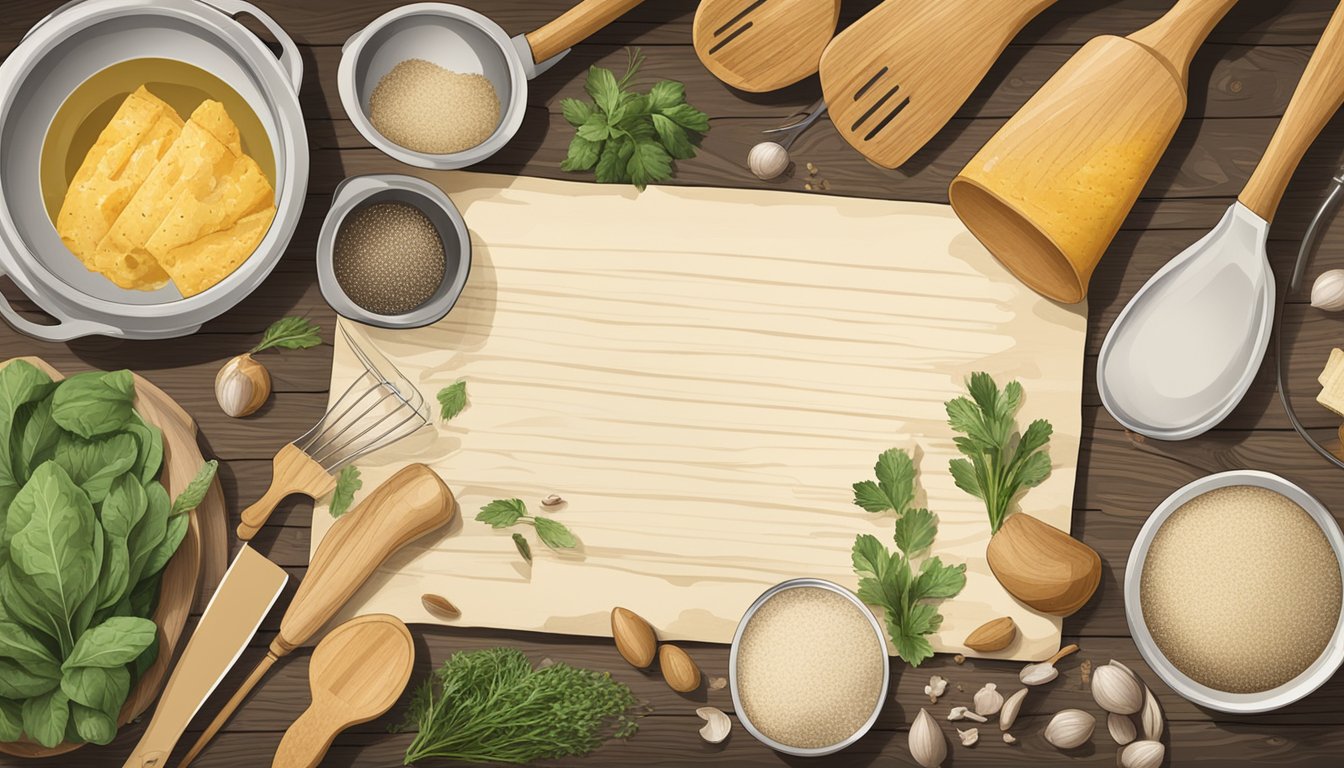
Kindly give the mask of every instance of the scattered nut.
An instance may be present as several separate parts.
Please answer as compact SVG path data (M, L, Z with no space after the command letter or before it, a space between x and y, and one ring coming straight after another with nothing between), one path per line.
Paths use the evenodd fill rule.
M1164 745L1157 741L1145 740L1134 742L1123 748L1119 755L1118 761L1122 768L1158 768L1162 763L1165 751Z
M977 714L984 716L990 716L999 712L1004 702L1004 697L996 691L997 686L993 683L987 683L973 696L974 710Z
M1145 699L1141 714L1141 720L1144 738L1153 741L1160 741L1164 731L1164 719L1162 709L1150 689L1145 689Z
M971 720L982 723L987 722L987 718L963 706L959 706L951 709L947 717L948 721Z
M990 621L978 627L969 634L964 641L964 645L974 650L982 652L992 652L1001 650L1011 644L1017 635L1017 627L1012 617L1002 617Z
M655 632L648 622L630 610L617 606L611 612L611 625L613 638L622 657L633 666L643 670L652 664L657 648Z
M1144 703L1143 688L1134 674L1126 667L1113 661L1105 665L1100 666L1094 671L1091 688L1092 694L1098 705L1111 714L1129 715L1139 712Z
M549 495L541 501L541 505L545 507L555 507L564 504L565 500L561 497L555 494Z
M1045 728L1044 736L1047 741L1059 749L1072 749L1083 745L1091 738L1095 725L1095 718L1088 712L1076 709L1066 709L1057 713Z
M924 687L924 693L929 696L930 702L936 704L938 697L943 695L946 689L947 681L939 676L935 675L930 678L929 684Z
M712 744L718 744L725 740L729 734L732 725L731 720L725 713L715 707L701 707L696 709L696 714L707 723L698 731L705 741Z
M810 191L814 188L813 187L811 183L805 183L803 189L804 187L804 190Z
M724 677L711 677L708 682L708 690L713 691L721 690L727 687L729 681Z
M957 729L962 745L969 747L977 743L978 739L978 729L974 728L966 730Z
M925 709L922 708L912 724L908 736L908 746L914 760L923 768L939 768L945 759L947 752L946 742L936 721Z
M454 619L460 617L461 611L449 601L445 598L435 594L427 593L422 595L421 599L422 605L427 611L436 616L443 619Z
M1027 695L1029 689L1023 688L1007 698L1002 707L999 714L999 725L1001 730L1006 731L1012 727L1020 711L1021 706Z
M1121 746L1127 745L1136 738L1136 729L1133 721L1129 716L1111 713L1107 717L1108 731L1114 741Z
M962 654L956 654L952 657L955 664L960 665L964 664L966 657Z
M1005 732L1002 736L1003 741L1007 744L1012 745L1018 742L1017 738L1010 733Z
M673 690L682 693L689 693L700 687L702 675L698 666L684 650L672 644L663 644L658 653L659 663L664 679Z

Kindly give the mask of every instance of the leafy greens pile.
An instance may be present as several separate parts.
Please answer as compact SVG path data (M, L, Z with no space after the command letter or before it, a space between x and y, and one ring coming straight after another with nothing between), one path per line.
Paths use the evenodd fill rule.
M418 730L404 758L407 765L432 757L477 763L530 764L540 760L581 756L598 749L607 738L627 738L637 731L637 702L628 687L606 674L558 663L535 669L521 652L507 647L456 653L415 692L401 731Z
M1009 382L1001 392L990 374L979 372L971 374L968 383L969 397L958 397L946 403L949 425L962 435L954 439L957 449L968 458L951 460L950 470L957 487L985 502L992 533L997 533L1013 500L1024 490L1037 486L1047 478L1051 469L1051 461L1045 449L1052 434L1052 425L1044 419L1035 420L1019 436L1014 416L1022 403L1023 389L1018 381Z
M584 86L592 103L570 98L561 101L564 118L577 129L561 167L565 171L594 171L596 181L607 183L632 183L642 191L647 185L671 178L673 161L694 158L699 139L710 129L708 115L685 102L685 89L682 83L670 80L658 81L646 95L627 90L643 62L643 54L637 49L630 51L626 73L618 80L610 69L591 66Z
M115 736L118 716L132 685L157 656L157 629L151 617L157 600L161 573L188 531L188 513L204 499L217 465L211 461L173 502L158 479L165 451L161 432L133 412L134 382L129 371L83 373L57 383L29 363L17 360L0 371L0 742L16 741L24 736L49 748L64 741L106 744Z
M863 602L884 608L888 632L899 656L914 667L934 654L927 636L940 628L943 619L935 606L925 601L951 598L959 594L965 584L965 565L944 565L939 557L928 557L915 569L912 560L932 545L937 533L937 517L927 509L912 507L915 495L915 467L909 455L900 449L890 449L880 455L874 469L877 480L854 483L854 503L871 513L896 512L894 539L898 551L891 552L874 535L858 534L852 552L853 569L859 577L858 596Z

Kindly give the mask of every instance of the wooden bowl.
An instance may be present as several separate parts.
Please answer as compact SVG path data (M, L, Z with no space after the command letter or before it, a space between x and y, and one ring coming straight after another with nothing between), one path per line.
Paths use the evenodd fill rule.
M186 535L175 554L164 568L157 607L153 619L158 629L158 653L155 661L130 691L118 717L118 728L140 716L158 696L196 596L197 581L202 570L202 547L201 524L197 510L192 510ZM190 416L160 389L135 375L136 394L135 411L146 421L162 430L164 441L164 468L160 478L171 497L175 498L196 475L204 461L196 441L195 425ZM0 743L0 753L25 758L50 757L70 752L85 745L67 742L48 748L25 739L16 742ZM57 380L64 378L60 372L38 357L20 357ZM13 360L0 363L1 369ZM211 493L218 494L217 486Z

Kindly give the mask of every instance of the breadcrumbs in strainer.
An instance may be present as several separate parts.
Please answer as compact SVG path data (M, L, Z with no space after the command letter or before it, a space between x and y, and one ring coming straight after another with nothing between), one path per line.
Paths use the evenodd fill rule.
M881 646L868 618L847 598L830 590L816 587L797 587L781 591L764 602L748 622L739 644L736 668L738 690L746 716L759 731L777 742L804 750L836 745L856 733L878 709L883 677L883 658L887 650Z
M454 72L422 59L409 59L399 63L378 82L369 99L369 118L375 128L390 141L414 151L431 154L449 154L463 151L483 143L498 127L500 118L499 99L491 81L482 75Z
M1321 656L1338 625L1341 607L1341 575L1338 560L1319 525L1301 506L1277 492L1253 486L1232 486L1209 491L1181 505L1160 527L1148 551L1142 570L1140 592L1144 621L1160 650L1179 670L1196 681L1219 691L1244 694L1270 690L1293 680Z

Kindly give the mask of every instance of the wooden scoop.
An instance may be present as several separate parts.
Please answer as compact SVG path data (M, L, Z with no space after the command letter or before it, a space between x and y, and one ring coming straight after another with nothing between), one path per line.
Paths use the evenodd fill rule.
M339 626L326 636L316 648L310 660L309 675L312 704L286 731L273 760L272 768L314 768L318 766L337 735L348 727L373 720L392 707L408 683L414 660L414 644L406 625L393 616L377 614L357 618Z
M694 48L701 61L714 76L732 87L749 92L764 92L779 89L795 83L817 72L822 53L833 36L839 18L840 0L702 0L695 14L692 31Z
M871 161L885 168L898 168L933 137L956 113L1008 44L1024 25L1056 0L888 0L842 32L826 47L820 62L821 85L836 128L846 141Z

